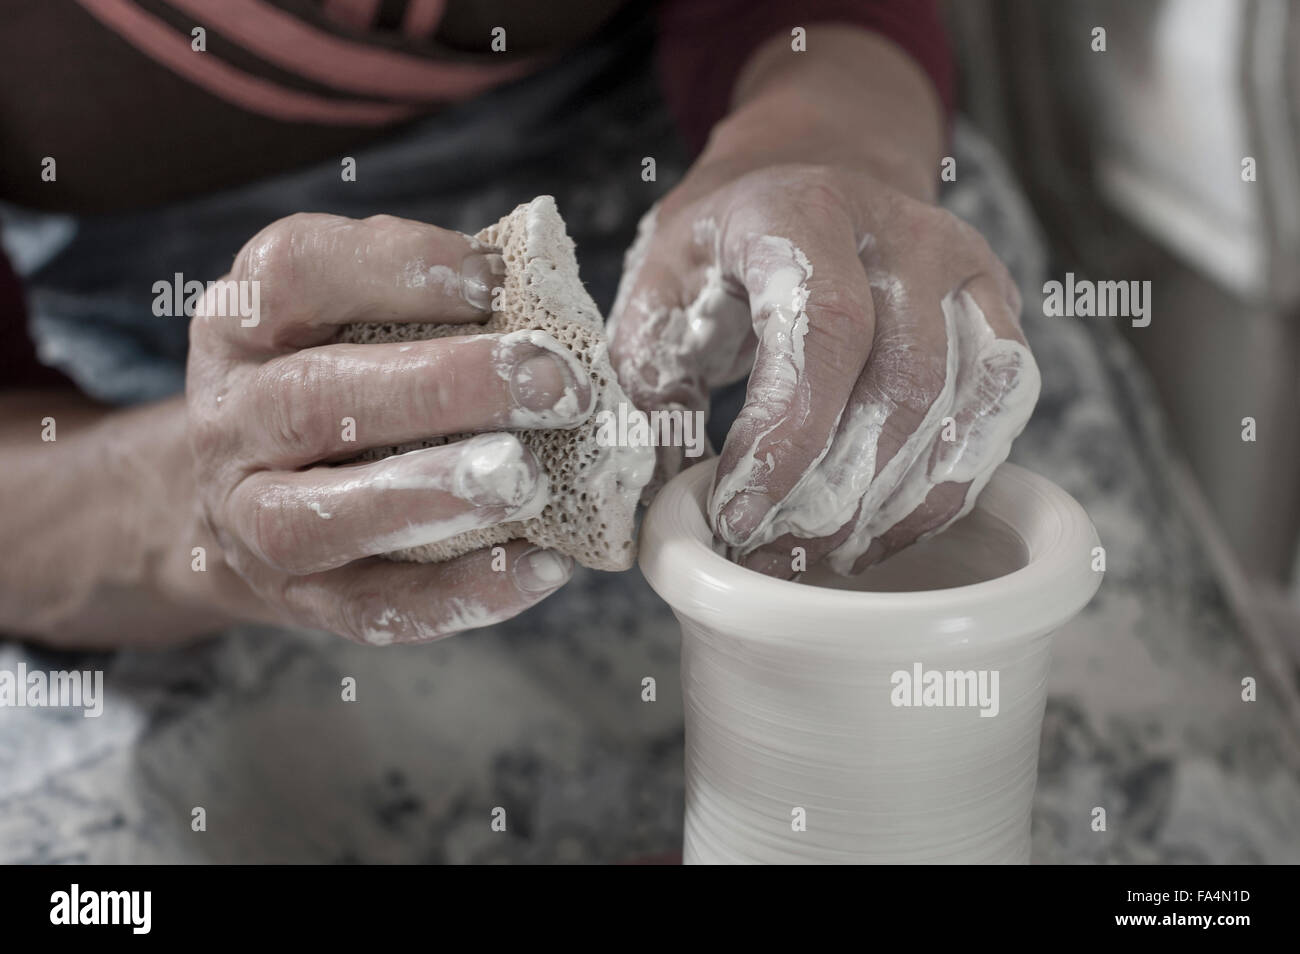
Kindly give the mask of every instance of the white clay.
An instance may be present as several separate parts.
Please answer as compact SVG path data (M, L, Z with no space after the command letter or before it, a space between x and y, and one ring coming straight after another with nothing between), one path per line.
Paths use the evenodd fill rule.
M422 618L407 619L393 609L387 609L366 628L362 636L366 643L377 646L391 646L396 638L395 628L400 627L407 629L413 638L420 641L433 640L457 633L492 625L502 620L503 613L491 611L479 601L460 597L448 597L440 602L441 609L436 623Z
M809 298L807 283L814 271L805 254L788 240L777 236L762 236L756 244L760 251L749 265L746 287L763 289L749 298L753 327L762 344L749 382L746 411L747 423L754 424L749 443L732 469L720 480L710 508L715 527L720 525L722 511L738 494L759 489L773 467L768 455L758 456L758 448L780 426L790 427L789 414L799 400L806 403L810 383L806 378L803 345L808 329L807 305ZM770 527L783 508L774 507L750 537L743 553L770 540Z
M946 296L941 303L948 343L945 378L941 393L930 403L924 419L877 475L876 448L893 406L885 403L860 403L847 406L821 455L779 504L773 507L738 552L747 553L787 533L809 539L832 535L858 516L849 535L826 559L835 571L847 574L872 542L914 511L936 485L946 482L972 483L958 517L968 513L988 476L1008 456L1011 443L1024 427L1038 398L1040 379L1035 362L1024 344L996 337L973 297L964 292ZM771 465L755 457L752 447L733 471L721 480L710 507L715 526L722 508L737 493L760 486ZM958 440L949 443L938 439L947 417L954 418ZM894 296L906 293L888 278L876 277ZM772 428L779 426L782 405L774 401ZM794 345L790 345L792 369L796 367Z
M567 366L574 382L588 379L587 372L571 351L563 346L551 335L539 330L525 329L504 334L498 340L493 352L493 368L503 381L520 384L516 371L521 352L528 346L550 353ZM509 426L518 428L575 427L589 417L595 405L597 390L593 387L587 389L585 401L580 404L577 386L567 384L563 394L550 409L532 410L522 407L513 408Z
M366 544L372 553L437 543L473 529L492 525L504 519L528 519L541 513L549 499L549 484L546 473L528 461L526 448L511 434L493 433L476 436L445 447L420 449L385 459L383 469L345 491L353 493L372 493L377 490L407 490L440 491L457 496L472 506L452 516L415 522L398 531L379 535ZM449 468L431 468L422 462L431 455L441 459L455 453L455 463Z
M1029 824L1050 654L1050 634L1086 605L1102 579L1090 566L1097 535L1082 508L1051 482L1005 463L989 481L970 519L854 579L822 575L835 589L773 579L735 565L714 550L705 505L717 461L701 463L673 480L654 501L643 527L640 563L649 584L671 605L683 628L682 680L686 728L686 811L683 855L685 863L1023 863L1029 859ZM975 690L969 705L933 705L899 685L934 673L950 684L969 673Z
M551 351L558 344L566 353L561 360L572 360L595 392L591 404L584 407L576 391L559 395L550 411L521 411L512 418L513 435L530 450L548 477L549 499L543 510L489 526L476 526L436 543L400 546L386 556L402 560L439 562L516 539L526 539L537 546L560 551L587 566L605 570L624 570L634 562L636 504L653 468L654 448L646 446L600 446L590 412L596 409L615 409L628 400L610 367L602 319L580 279L572 240L568 237L553 198L541 195L477 234L477 241L501 250L500 308L484 321L462 324L396 322L355 324L341 328L339 341L362 343L498 334ZM467 435L441 435L398 447L368 449L362 459L384 458L416 447L460 443ZM497 371L507 378L518 368L517 356L496 355ZM463 292L472 299L487 289L480 285ZM407 540L438 527L425 527L404 535Z

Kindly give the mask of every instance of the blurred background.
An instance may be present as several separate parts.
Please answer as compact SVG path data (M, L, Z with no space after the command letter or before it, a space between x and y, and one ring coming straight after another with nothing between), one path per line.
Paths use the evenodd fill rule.
M1155 385L1187 474L1176 483L1245 632L1269 654L1284 654L1293 686L1300 671L1300 56L1300 4L1286 0L1097 0L1046 3L1036 0L949 0L947 14L958 59L963 109L1014 169L1044 229L1049 251L1049 278L1063 280L1066 270L1103 279L1152 281L1153 319L1146 328L1118 321ZM1256 419L1257 443L1242 442L1242 418ZM1093 29L1106 29L1106 51L1094 51ZM1245 158L1254 159L1255 182L1242 180Z

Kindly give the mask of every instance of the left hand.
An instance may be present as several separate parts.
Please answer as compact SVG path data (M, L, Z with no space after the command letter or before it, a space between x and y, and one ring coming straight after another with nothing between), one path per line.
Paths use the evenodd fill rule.
M1032 412L1041 381L1019 325L1020 296L1006 269L978 233L953 215L884 182L869 165L742 160L702 163L648 215L629 257L611 320L611 354L620 382L640 409L707 410L709 390L749 376L746 403L727 437L708 507L714 531L743 565L784 578L794 576L792 548L804 547L808 567L825 558L838 573L856 572L964 515ZM680 449L661 450L660 479L670 477L683 463Z

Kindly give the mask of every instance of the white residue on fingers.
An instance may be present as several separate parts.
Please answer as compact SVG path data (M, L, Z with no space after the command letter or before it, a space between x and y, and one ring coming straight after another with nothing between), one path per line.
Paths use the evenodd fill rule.
M898 276L883 270L876 270L868 272L868 281L873 291L879 293L884 299L885 306L900 314L904 313L908 305L905 285Z
M589 385L584 400L575 384L566 384L562 393L550 408L535 411L518 405L511 409L509 427L522 429L541 428L572 428L582 423L594 410L597 398L595 387L586 368L574 353L547 332L534 329L524 329L501 335L496 341L492 358L492 366L499 378L511 387L529 384L519 376L519 364L522 354L537 349L550 353L567 366L574 382L587 381Z
M1012 443L1030 417L1040 389L1039 373L1030 351L1022 343L997 337L975 300L966 292L948 294L941 302L947 340L946 374L940 393L930 404L920 424L877 474L877 447L885 425L899 405L885 396L846 407L827 449L737 553L742 556L787 533L806 538L828 537L853 522L849 534L826 559L833 570L846 575L874 541L920 507L937 484L970 483L961 512L942 526L968 512L995 468L1007 458ZM957 440L940 440L947 418L952 418Z
M391 645L395 640L394 627L404 623L404 618L396 609L389 607L367 625L364 630L362 635L365 642L375 646L384 646Z
M630 252L613 314L628 329L621 335L617 376L642 409L676 406L702 410L707 409L708 389L742 379L752 363L752 337L749 306L737 283L729 279L718 265L718 227L712 219L701 219L692 224L693 241L709 264L697 273L701 283L690 302L683 306L662 289L636 286L646 251L635 246ZM644 220L637 245L650 234L654 223Z
M928 413L921 427L927 435L910 466L884 501L871 500L872 507L865 507L855 533L827 558L837 573L847 574L869 545L919 508L933 488L943 483L970 483L959 513L925 536L933 535L970 510L993 471L1008 457L1013 440L1020 434L1032 413L1041 386L1037 365L1025 344L997 337L972 295L950 293L941 302L950 341L949 379L945 384L940 413ZM956 440L937 439L947 416L952 418Z
M441 286L447 295L460 296L460 275L456 270L444 265L431 265L423 259L412 259L402 267L400 278L401 284L407 288L423 288L433 285Z
M758 340L757 355L749 383L746 404L732 434L745 434L747 443L738 463L719 481L711 500L710 516L715 532L732 544L747 547L770 521L776 508L768 512L759 527L744 540L737 540L731 527L722 525L721 513L739 493L765 493L773 465L770 451L760 457L759 449L779 427L798 427L800 422L792 418L798 404L807 405L808 387L805 372L804 342L808 331L809 282L814 269L804 252L787 239L766 234L753 241L744 282L751 291L749 302L753 327Z
M495 433L476 436L459 443L466 445L452 472L452 492L458 497L475 504L508 507L517 520L520 510L536 510L526 516L535 516L543 507L548 483L545 471L529 458L529 452L514 435Z
M460 498L467 506L457 504L454 513L436 519L410 522L402 529L375 536L367 545L369 552L380 553L440 542L470 530L481 529L506 520L528 520L541 514L549 500L549 480L544 470L530 458L530 453L514 435L491 432L439 447L417 450L385 459L379 473L357 478L354 489L439 491ZM447 466L429 466L421 456L440 460L455 452L455 462Z
M370 645L387 646L395 643L399 634L412 637L412 641L431 641L500 622L508 614L491 610L479 600L467 597L454 596L443 599L439 607L440 611L435 621L414 617L408 619L392 608L386 609L365 628L362 638Z

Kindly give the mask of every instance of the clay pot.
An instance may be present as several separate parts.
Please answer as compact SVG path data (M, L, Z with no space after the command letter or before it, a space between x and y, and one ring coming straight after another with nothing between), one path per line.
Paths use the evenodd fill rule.
M1014 465L999 467L970 515L946 531L849 580L818 572L805 577L819 584L780 581L739 567L714 550L704 508L717 463L711 459L679 475L658 495L643 525L640 565L651 586L670 605L682 626L682 673L686 731L686 805L684 855L685 863L906 862L1027 862L1030 851L1030 818L1053 632L1080 611L1098 589L1102 573L1093 570L1097 533L1080 505L1051 482Z

